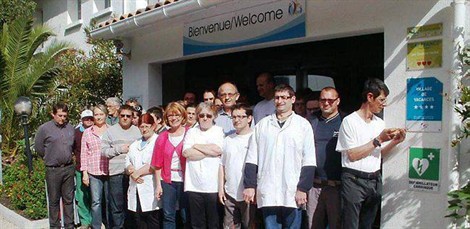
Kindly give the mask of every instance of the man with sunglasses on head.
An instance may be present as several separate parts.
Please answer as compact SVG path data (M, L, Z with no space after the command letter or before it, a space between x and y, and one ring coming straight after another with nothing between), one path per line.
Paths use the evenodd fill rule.
M321 90L319 102L320 110L311 114L310 120L315 137L316 158L317 166L313 182L313 186L308 193L307 214L308 218L308 228L323 229L328 227L332 229L341 228L341 222L340 218L341 214L340 194L341 174L341 153L336 151L336 146L338 135L342 120L346 116L339 109L340 100L339 95L336 89L332 87L326 87Z
M342 153L342 162L341 193L343 210L342 219L342 224L343 228L371 228L375 219L377 211L380 205L382 192L382 187L381 173L380 169L382 156L386 156L398 144L405 140L406 134L405 129L399 128L385 128L385 124L383 120L375 115L384 109L389 90L383 81L375 78L366 80L362 93L362 103L360 108L356 111L344 118L339 131L338 139L336 150Z
M102 154L109 158L109 186L108 184L109 202L108 210L109 216L109 221L110 228L124 228L124 219L128 220L129 218L125 212L127 208L126 204L127 202L127 188L129 183L127 174L125 176L125 162L126 154L128 153L130 144L142 136L138 127L132 125L133 108L128 105L123 105L118 109L119 117L119 123L110 127L104 132L102 139Z
M312 187L316 164L313 128L306 119L296 114L292 108L296 99L294 91L290 86L282 84L275 87L274 101L276 109L275 113L263 119L257 124L251 137L245 162L244 181L244 200L248 203L253 203L255 199L255 189L257 205L261 210L266 228L300 228L302 220L302 211L307 201L307 192Z
M74 139L74 127L68 123L68 105L59 102L52 107L52 120L41 125L36 134L34 147L37 153L44 158L46 169L46 181L49 204L49 222L50 228L62 228L59 217L60 207L60 197L63 202L64 228L74 228L73 202L74 198L74 177L75 169L73 165L73 160L72 156Z
M222 127L224 132L225 136L227 136L236 132L231 119L232 108L236 103L239 97L238 88L233 84L228 82L221 85L218 90L218 96L222 102L222 109L219 110L217 118L215 120L215 124L220 127Z

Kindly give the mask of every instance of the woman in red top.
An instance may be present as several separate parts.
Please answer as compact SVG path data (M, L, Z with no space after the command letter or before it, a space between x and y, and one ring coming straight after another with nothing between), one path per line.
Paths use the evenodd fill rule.
M184 107L178 103L172 101L167 107L164 113L163 118L165 123L169 129L161 133L157 139L155 145L151 165L155 170L157 188L155 194L158 200L162 199L163 219L163 228L167 229L176 228L176 217L177 203L179 203L180 213L183 223L186 223L186 201L183 182L184 180L184 173L186 162L186 158L182 156L183 141L186 131L185 124L187 120L187 114Z

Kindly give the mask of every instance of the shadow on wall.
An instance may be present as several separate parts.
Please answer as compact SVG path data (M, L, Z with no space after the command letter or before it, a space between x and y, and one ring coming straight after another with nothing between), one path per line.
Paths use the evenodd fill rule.
M384 164L388 165L387 170L401 170L400 175L393 174L388 176L383 178L384 192L382 199L381 218L381 222L392 222L400 218L400 225L396 225L396 227L405 228L423 228L424 226L420 220L425 219L426 211L422 211L422 197L419 196L423 193L409 190L408 183L408 153L409 147L420 141L419 136L410 137L408 134L406 141L399 145L397 147L389 156L384 159ZM397 161L401 162L404 161L406 165L393 165ZM404 214L407 216L397 216L397 214Z
M419 215L426 214L426 211L420 210L421 202L417 192L411 191L408 190L408 186L404 182L398 183L396 182L397 178L390 178L383 179L383 184L391 184L389 183L400 185L400 189L394 189L400 191L389 191L384 194L382 204L382 217L381 221L386 222L390 221L397 213L405 211L407 212L401 223L402 224L396 227L406 228L423 228L422 222L418 219L424 218ZM398 180L407 179L407 174L403 174L402 176L398 177ZM415 206L414 208L410 208L409 206ZM406 196L406 199L403 197Z

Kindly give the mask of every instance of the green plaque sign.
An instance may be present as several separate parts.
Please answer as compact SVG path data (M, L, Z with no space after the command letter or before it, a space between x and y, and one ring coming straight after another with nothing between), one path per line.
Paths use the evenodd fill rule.
M440 149L428 148L415 148L411 147L409 151L409 185L410 189L424 191L439 191L440 167Z

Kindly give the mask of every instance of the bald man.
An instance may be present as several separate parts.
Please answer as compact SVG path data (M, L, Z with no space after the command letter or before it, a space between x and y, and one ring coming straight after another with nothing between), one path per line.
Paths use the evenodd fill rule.
M273 97L274 99L274 90L275 84L273 76L269 73L262 73L257 76L256 83L257 89L260 96L265 99L257 103L253 110L254 122L256 124L263 118L272 114L275 113L275 107Z
M230 83L224 83L219 87L218 92L218 96L222 102L222 109L219 110L217 118L215 120L215 125L222 127L224 132L225 136L235 133L235 129L232 122L231 116L232 108L236 103L239 97L238 89L234 84Z

